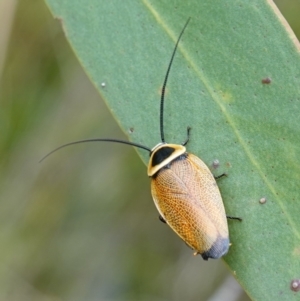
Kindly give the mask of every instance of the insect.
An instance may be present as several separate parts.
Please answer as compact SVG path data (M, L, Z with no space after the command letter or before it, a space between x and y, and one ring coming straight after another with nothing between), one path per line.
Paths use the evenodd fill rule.
M164 131L164 110L165 90L173 60L180 40L190 20L188 19L181 32L175 45L167 70L163 83L160 104L160 128L161 142L152 148L136 143L117 139L89 139L77 141L65 144L57 148L45 156L41 161L54 152L64 147L80 143L91 142L110 142L121 143L143 149L149 152L150 158L148 165L148 175L151 179L151 191L154 202L159 214L160 220L168 224L189 247L195 251L194 254L200 254L205 261L209 258L220 258L228 252L229 246L229 237L227 221L225 211L220 193L215 179L207 166L196 156L186 151L186 145L190 138L190 132L191 128L187 126L187 138L181 145L177 144L170 144L165 142ZM232 217L227 218L242 220L240 218Z

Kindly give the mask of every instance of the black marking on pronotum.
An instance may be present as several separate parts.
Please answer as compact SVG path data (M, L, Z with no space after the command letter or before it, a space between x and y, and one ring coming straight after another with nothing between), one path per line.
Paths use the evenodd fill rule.
M153 156L152 165L153 167L160 164L166 159L171 156L171 155L175 150L174 148L168 147L167 146L158 150Z

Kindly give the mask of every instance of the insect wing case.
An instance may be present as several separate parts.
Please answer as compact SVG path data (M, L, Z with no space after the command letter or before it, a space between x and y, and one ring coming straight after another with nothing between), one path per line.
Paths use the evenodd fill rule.
M186 244L192 248L206 260L209 258L220 258L228 252L229 244L229 238L227 220L221 196L216 182L212 174L208 168L196 155L185 153L180 155L158 171L152 176L151 187L152 197L159 212L168 225L184 240Z

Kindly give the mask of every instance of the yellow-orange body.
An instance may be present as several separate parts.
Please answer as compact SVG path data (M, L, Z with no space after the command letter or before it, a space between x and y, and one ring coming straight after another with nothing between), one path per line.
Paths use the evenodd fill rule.
M162 144L155 147L152 152L148 168L148 175L151 176L151 191L156 206L161 216L166 222L197 254L201 254L204 259L213 258L218 258L227 253L229 246L229 238L227 220L221 196L216 182L214 177L206 165L196 156L186 152L185 146L170 144ZM160 161L155 159L156 153L163 152L165 147L171 150L164 155L160 155Z

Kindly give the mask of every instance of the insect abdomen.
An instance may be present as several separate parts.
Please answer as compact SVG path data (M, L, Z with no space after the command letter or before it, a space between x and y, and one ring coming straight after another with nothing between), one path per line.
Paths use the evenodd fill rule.
M169 165L161 169L152 177L151 188L152 195L156 206L160 214L174 231L193 249L205 259L212 258L218 258L227 253L229 247L228 228L225 212L221 196L218 187L214 178L207 166L197 157L191 154L185 153L172 161Z

